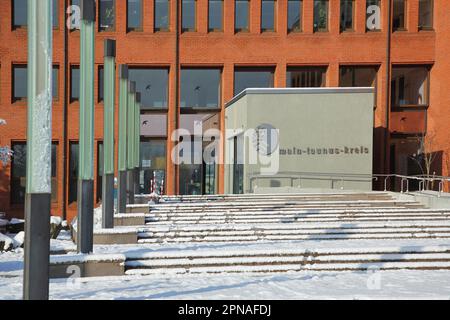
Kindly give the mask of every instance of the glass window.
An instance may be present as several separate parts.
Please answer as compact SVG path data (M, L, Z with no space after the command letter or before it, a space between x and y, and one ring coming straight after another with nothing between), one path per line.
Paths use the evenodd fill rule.
M78 101L80 96L80 71L79 66L71 66L70 73L70 87L70 98L71 102L76 101Z
M354 0L341 0L340 9L340 30L341 32L346 31L352 31L353 29L353 22L354 4Z
M130 31L141 31L142 29L142 1L140 0L127 0L127 30Z
M115 27L115 0L100 0L98 1L99 11L99 30L102 31L114 31Z
M275 1L271 0L262 0L261 7L261 31L274 31L275 29Z
M249 1L247 0L236 0L235 3L235 30L236 32L243 31L248 31L249 29Z
M327 0L314 0L314 24L313 26L314 32L320 32L327 31L328 29L328 19L329 1Z
M374 66L342 66L340 68L339 87L371 87L375 88L374 97L374 104L376 107L377 95L377 75L378 67Z
M208 25L209 31L220 31L222 30L223 18L223 0L209 0L208 15Z
M155 31L168 30L169 28L169 1L165 0L155 0L154 5L155 6L154 11L154 24Z
M13 0L13 27L15 28L26 27L28 21L27 12L28 12L27 8L28 0ZM52 7L53 28L59 26L59 9L58 4L59 6L58 0L53 0Z
M27 100L27 90L28 86L27 79L27 65L13 65L13 101ZM52 72L52 91L53 99L58 99L58 94L59 85L58 87L59 70L59 66L54 66Z
M380 0L366 0L366 31L380 31L381 29L381 4Z
M196 29L196 0L182 0L182 30L185 31L195 31Z
M167 114L157 114L151 113L153 114L141 114L141 121L140 128L141 136L150 137L167 137Z
M12 148L13 154L11 164L11 204L24 204L26 188L26 158L27 146L25 142L12 142ZM53 141L51 149L51 198L53 202L57 202L57 163L56 165L57 157L57 143Z
M424 29L432 29L433 27L433 0L419 0L419 29L423 30Z
M103 183L102 179L103 173L104 158L104 154L103 141L98 141L97 146L97 187L96 192L97 190L96 198L96 202L100 202L102 198L102 191L103 187L102 183Z
M221 73L220 69L181 69L181 92L180 107L207 108L217 108L220 104L220 83Z
M168 69L146 68L129 68L129 79L136 82L136 90L141 93L141 109L152 108L167 108L168 90L168 81L169 71Z
M405 30L406 28L406 0L394 0L393 5L393 30L396 31L401 30Z
M287 82L285 87L324 87L326 82L326 73L327 67L291 67L293 68L288 68L286 76Z
M289 32L294 31L301 31L302 29L302 11L303 1L299 0L289 0L288 3L288 11L287 15L288 23L288 30Z
M268 88L273 87L273 82L274 68L236 68L234 75L234 95L238 94L247 88Z
M161 193L165 192L166 157L166 140L154 140L140 141L140 182L139 184L141 193L149 194L154 191Z
M78 172L79 150L79 146L78 142L71 141L69 144L69 187L68 204L70 204L77 201L78 176Z
M425 66L417 67L402 67L393 67L392 71L391 94L392 106L425 106L429 104L428 96L429 92L429 68Z

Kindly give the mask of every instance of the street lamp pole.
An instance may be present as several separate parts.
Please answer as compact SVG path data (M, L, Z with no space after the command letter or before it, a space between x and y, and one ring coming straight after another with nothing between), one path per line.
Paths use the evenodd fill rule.
M94 152L94 58L95 46L94 42L95 32L95 0L81 0L81 16L80 43L80 109L79 132L79 156L78 189L78 208L77 231L77 251L83 253L90 253L93 249L93 234L94 176L93 172Z
M119 68L119 118L118 153L118 213L126 213L127 195L127 126L128 92L128 66L123 64Z
M128 101L127 116L127 176L128 180L127 184L128 204L134 204L135 188L134 182L135 174L135 137L135 115L136 93L136 83L133 81L129 83Z
M27 83L28 87L27 142L25 213L24 271L23 286L23 298L27 300L43 300L48 299L49 293L50 212L51 206L51 157L52 135L52 39L52 0L46 0L34 1L28 0L28 50Z
M104 128L103 151L103 173L102 182L103 186L102 191L102 228L114 228L114 123L115 101L115 67L116 45L116 40L105 39L104 44Z

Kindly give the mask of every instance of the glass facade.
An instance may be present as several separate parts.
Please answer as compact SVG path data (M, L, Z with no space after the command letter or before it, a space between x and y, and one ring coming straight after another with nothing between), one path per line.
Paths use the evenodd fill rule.
M394 66L392 69L391 91L392 107L426 106L429 104L428 98L429 94L429 68L425 66L403 67L405 66Z
M140 142L140 179L139 184L141 193L149 194L154 191L160 192L164 193L165 189L166 171L166 141L161 139L148 139Z
M419 29L424 30L434 29L433 28L433 7L434 5L433 0L419 0Z
M261 31L274 31L275 29L275 13L276 13L275 9L276 1L272 0L262 0L261 5Z
M76 101L78 101L80 96L80 71L79 66L71 66L70 71L70 98L71 102Z
M286 80L287 80L286 87L324 87L326 80L326 73L327 67L291 67L287 69Z
M302 29L302 17L303 1L299 0L289 0L288 3L287 22L288 28L288 32L297 31L301 31Z
M354 8L354 0L341 0L340 7L340 30L341 32L348 31L352 31L354 28L353 22Z
M154 5L154 27L155 31L165 31L169 30L169 7L170 1L166 0L155 0Z
M163 108L167 108L169 72L169 70L165 68L129 68L129 79L136 82L136 90L141 93L141 109Z
M195 31L196 29L196 0L182 0L182 30L185 31Z
M236 68L234 75L234 95L236 95L248 88L269 88L273 87L273 82L274 68L263 68L243 67L241 68Z
M218 108L220 104L220 87L221 69L181 69L181 92L180 107L183 108L189 107L190 108Z
M209 0L208 3L208 27L209 31L221 31L223 28L223 0Z
M236 0L235 3L235 31L237 32L244 31L248 31L249 29L249 1L247 0Z
M406 0L393 0L393 31L399 31L406 30Z
M321 32L328 31L329 7L329 1L327 0L314 0L314 17L313 28L314 32Z
M27 100L27 90L28 86L27 77L27 65L13 65L13 101ZM53 99L58 99L59 93L59 66L53 66L52 75L52 91Z
M142 8L142 0L127 0L127 30L130 31L142 31L142 15L143 17Z
M99 22L99 31L114 31L115 29L115 0L100 0L98 1L97 2L99 7L98 10L99 18L98 16Z

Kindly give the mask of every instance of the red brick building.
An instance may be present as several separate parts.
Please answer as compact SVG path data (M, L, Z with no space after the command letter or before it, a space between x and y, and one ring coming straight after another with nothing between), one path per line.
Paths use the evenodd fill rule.
M423 170L413 158L418 149L418 137L426 134L426 152L437 153L431 170L439 175L450 175L450 89L450 23L448 17L450 2L446 0L275 0L224 1L192 0L97 0L96 71L95 139L96 143L95 172L96 195L101 195L101 151L103 110L101 85L103 56L103 39L108 38L117 39L117 63L130 65L130 75L143 95L143 110L146 121L158 124L156 130L142 134L144 190L154 171L167 193L223 193L223 166L177 167L170 160L172 145L170 134L176 127L188 127L195 118L207 114L214 119L213 126L220 128L224 127L224 104L244 87L327 86L375 86L374 173L422 174ZM10 145L15 152L12 163L0 168L0 210L19 217L23 215L24 169L27 106L26 101L26 86L27 38L25 0L0 0L0 118L7 120L7 125L0 126L0 145ZM53 180L53 213L71 218L76 214L76 179L79 105L78 100L79 31L68 29L66 19L76 21L76 11L68 9L77 0L54 0L54 31Z

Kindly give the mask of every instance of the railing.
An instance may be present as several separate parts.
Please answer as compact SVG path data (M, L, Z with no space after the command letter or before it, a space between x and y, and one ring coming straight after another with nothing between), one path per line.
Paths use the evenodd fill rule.
M331 188L334 189L335 183L340 181L340 189L345 191L345 182L370 182L384 180L384 191L392 191L391 182L395 185L396 181L400 180L400 193L410 192L410 181L417 181L419 185L419 191L422 192L429 190L429 186L434 184L434 182L439 182L438 187L438 196L440 197L444 190L444 186L445 182L450 182L450 177L433 175L419 175L411 176L395 174L349 174L327 173L281 172L275 175L249 175L250 187L250 191L253 191L255 182L266 179L289 179L291 188L292 187L302 188L301 180L314 180L331 181ZM294 184L295 180L299 183Z

